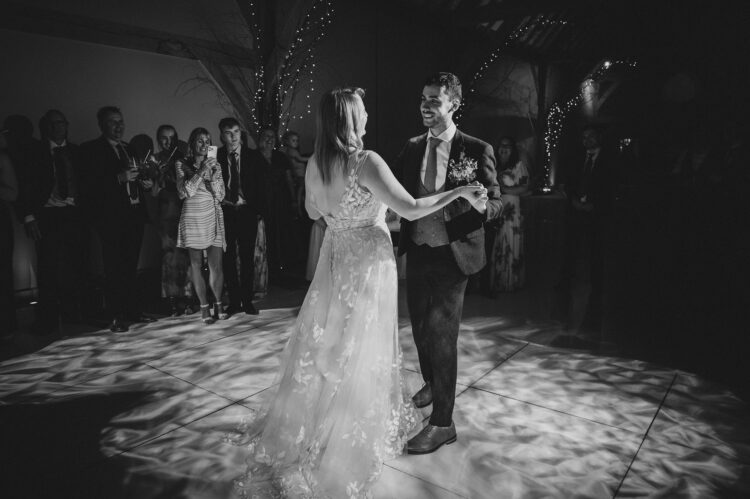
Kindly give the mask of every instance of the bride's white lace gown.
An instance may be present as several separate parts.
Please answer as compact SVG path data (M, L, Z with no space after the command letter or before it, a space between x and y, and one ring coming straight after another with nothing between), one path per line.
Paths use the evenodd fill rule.
M375 198L357 179L367 154L364 150L351 159L347 186L336 211L324 217L328 227L322 245L316 272L282 357L277 393L246 433L252 453L248 460L248 474L237 482L246 497L287 497L348 498L369 497L369 490L379 475L384 461L401 454L409 431L417 424L416 412L405 388L401 372L402 359L397 334L397 276L392 243L385 221L386 206Z

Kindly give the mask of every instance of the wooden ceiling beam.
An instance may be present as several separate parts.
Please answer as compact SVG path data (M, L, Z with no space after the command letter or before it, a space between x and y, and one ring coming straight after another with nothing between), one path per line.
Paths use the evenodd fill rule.
M250 48L197 38L120 23L102 19L73 14L63 11L26 5L19 2L4 2L3 14L0 18L0 28L10 30L56 37L168 55L190 59L199 59L195 52L209 56L215 63L232 65L254 69L257 63L257 57L254 51Z
M471 16L476 19L481 19L485 21L492 21L509 17L516 17L535 16L541 14L550 14L558 12L562 10L575 9L586 5L586 0L567 0L561 3L559 0L530 0L525 1L515 0L505 0L501 2L492 2L484 6L477 7L471 10Z

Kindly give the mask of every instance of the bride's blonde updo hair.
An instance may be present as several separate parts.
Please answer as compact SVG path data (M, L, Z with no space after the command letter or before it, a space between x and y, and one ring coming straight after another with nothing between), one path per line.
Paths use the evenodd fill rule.
M365 93L363 89L354 87L332 89L322 97L317 114L317 126L314 156L317 166L324 184L330 184L333 177L334 172L342 172L350 156L363 149L362 136L365 132L366 114L362 99Z

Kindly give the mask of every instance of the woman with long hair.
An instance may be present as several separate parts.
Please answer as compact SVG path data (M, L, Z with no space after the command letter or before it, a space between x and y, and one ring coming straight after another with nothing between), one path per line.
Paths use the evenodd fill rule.
M388 206L405 218L419 218L443 207L460 197L475 201L486 195L484 186L467 186L415 200L394 177L387 164L374 152L362 148L367 117L360 88L342 88L325 93L319 108L315 149L306 173L306 210L312 219L325 218L328 225L316 271L283 354L277 381L278 389L243 435L251 450L246 476L237 482L244 494L254 497L366 497L385 461L402 453L408 432L418 423L418 417L403 380L397 318L398 292L396 265L385 213Z
M192 293L189 281L189 257L185 249L177 247L178 226L183 202L177 190L175 163L184 157L178 146L180 142L175 127L168 124L158 126L156 133L157 152L152 155L152 162L159 171L152 193L157 199L157 227L161 238L162 256L161 282L162 296L168 300L172 317L181 315L188 305L188 298Z
M215 299L215 318L226 320L227 316L222 307L223 276L222 263L223 253L226 247L223 214L220 204L225 195L225 187L218 161L213 157L207 156L211 140L209 132L204 128L196 128L191 132L188 142L189 149L187 157L176 162L176 184L180 198L184 199L178 227L177 247L188 248L194 289L200 302L201 318L207 325L214 321L209 306L206 285L202 274L204 250L207 256L210 286Z

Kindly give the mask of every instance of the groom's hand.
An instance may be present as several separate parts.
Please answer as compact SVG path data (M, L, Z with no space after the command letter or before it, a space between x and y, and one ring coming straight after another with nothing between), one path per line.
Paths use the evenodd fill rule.
M486 207L488 199L487 192L486 188L482 184L477 181L473 181L471 185L476 185L478 190L477 191L478 195L471 200L472 207L480 213L483 214L486 212L487 207Z
M488 198L486 196L484 197L479 199L472 203L473 208L479 212L479 213L484 214L486 210L486 206Z

